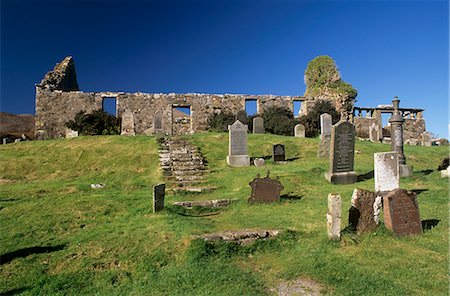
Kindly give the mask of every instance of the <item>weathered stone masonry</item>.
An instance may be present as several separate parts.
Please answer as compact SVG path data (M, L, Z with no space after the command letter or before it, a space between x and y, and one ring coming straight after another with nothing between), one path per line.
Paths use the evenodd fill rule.
M193 133L207 130L207 117L223 109L229 112L236 113L240 110L245 110L245 100L256 100L258 113L271 106L278 106L288 108L293 111L293 101L302 101L304 97L264 95L244 95L228 94L220 95L191 93L187 94L159 94L111 92L86 92L61 89L56 83L56 87L48 87L45 77L42 82L36 86L36 136L41 139L63 137L66 129L65 123L75 117L76 113L82 110L89 112L97 109L101 109L105 98L116 98L117 116L121 116L128 109L134 114L135 134L150 134L155 133L176 134ZM178 118L175 107L190 107L190 118ZM72 64L67 62L68 57L61 63ZM53 72L57 71L58 64ZM75 73L74 69L69 73ZM63 80L68 81L67 77Z

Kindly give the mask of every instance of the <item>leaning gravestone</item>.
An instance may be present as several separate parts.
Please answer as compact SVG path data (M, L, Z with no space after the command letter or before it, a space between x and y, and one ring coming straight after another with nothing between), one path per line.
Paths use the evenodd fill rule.
M281 144L276 144L274 145L273 146L272 161L275 162L285 161L285 146Z
M340 240L341 218L341 199L340 195L330 193L328 196L328 203L327 220L327 224L328 236L330 240Z
M397 152L386 152L382 153L374 153L374 168L375 190L377 192L385 192L397 189L399 188L399 173L398 156Z
M305 138L305 126L301 124L297 124L296 126L295 124L294 131L294 136L297 137Z
M157 212L163 210L164 208L165 189L165 185L164 182L153 187L153 212Z
M261 134L265 133L264 125L264 121L262 117L257 117L253 118L253 134Z
M318 152L318 157L321 158L329 158L330 156L331 135L332 125L332 118L330 114L326 113L320 115L320 121L321 131L319 147Z
M354 189L351 201L351 207L349 211L349 226L359 234L375 230L378 225L379 220L379 216L381 208L381 197L377 197L377 193L361 189Z
M332 129L330 149L330 171L325 174L325 178L330 182L334 184L348 184L355 183L357 179L356 173L354 170L354 156L355 134L355 128L349 121L339 121Z
M128 136L135 136L135 129L134 120L134 116L132 112L128 110L127 110L122 114L121 127L121 135Z
M390 192L383 197L384 221L386 228L391 230L398 236L422 234L422 228L416 194L402 189L397 189Z
M237 120L244 124L245 125L249 124L248 123L248 116L245 110L242 110L238 111L235 117L236 122Z
M279 202L280 198L280 193L284 188L281 184L278 179L270 179L269 172L265 178L260 178L259 175L251 182L249 184L252 189L251 196L248 201L250 203L256 202L267 203Z
M249 157L247 153L247 130L249 128L238 120L233 123L233 124L228 126L229 134L229 154L227 157L227 165L234 167L244 167L250 165L250 161Z

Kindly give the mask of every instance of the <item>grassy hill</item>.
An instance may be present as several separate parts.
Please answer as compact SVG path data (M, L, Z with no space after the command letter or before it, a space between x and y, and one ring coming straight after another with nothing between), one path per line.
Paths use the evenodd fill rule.
M265 167L229 168L225 161L228 149L228 135L223 133L204 133L188 137L204 154L210 170L208 183L218 187L215 191L199 194L179 194L166 196L166 210L156 214L151 213L152 186L164 180L158 165L157 142L153 137L133 137L105 136L16 143L0 147L0 293L46 294L153 295L266 295L282 281L301 278L315 280L321 284L324 294L337 295L448 295L448 179L441 179L437 166L448 153L448 147L404 147L408 164L414 166L414 177L401 179L401 188L417 191L422 220L434 219L441 220L437 226L416 237L395 237L382 226L374 233L360 236L345 232L340 243L330 242L327 238L325 217L328 192L340 193L343 199L343 228L347 223L347 215L353 188L374 189L374 180L370 179L350 185L331 185L324 179L323 173L328 170L328 161L316 159L319 139L299 138L270 135L249 135L249 154L253 157L270 156L272 144L281 143L286 145L287 158L292 159L285 164L273 164L269 161ZM288 234L274 240L249 247L227 247L213 249L198 243L191 243L194 235L224 230L236 230L245 228L288 229ZM250 194L249 182L259 173L264 176L268 169L272 176L279 176L284 188L281 203L268 205L247 205ZM182 213L170 205L172 201L233 198L239 201L215 215L199 217ZM362 153L355 155L355 170L361 176L373 170L373 153L391 150L389 145L358 141L355 148ZM104 189L90 189L90 183L105 183Z

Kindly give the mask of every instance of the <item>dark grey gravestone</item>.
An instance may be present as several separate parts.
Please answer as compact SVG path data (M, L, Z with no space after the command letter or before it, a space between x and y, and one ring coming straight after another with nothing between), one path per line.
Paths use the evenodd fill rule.
M325 174L325 178L330 182L334 184L348 184L355 183L357 179L357 175L354 171L354 156L355 134L355 130L354 125L347 121L339 121L332 129L330 148L330 171Z
M250 203L259 202L264 203L268 203L279 202L280 198L280 193L284 188L281 184L277 179L272 179L268 176L261 178L259 176L249 183L252 189L251 196L248 201Z
M165 185L164 182L153 187L153 212L157 212L163 210L164 208L165 189Z
M272 161L277 162L281 161L285 161L286 157L285 156L285 146L281 144L276 144L272 146L274 147L273 148Z
M237 112L235 119L238 120L245 125L248 125L248 116L245 110L241 110Z
M376 209L379 207L381 208L381 197L377 198L377 193L362 189L354 189L351 202L351 207L349 211L349 225L351 229L356 231L360 234L373 231L377 228L378 224L378 217ZM377 201L379 204L378 206Z
M257 117L253 118L253 134L263 134L265 132L264 125L264 121L262 117Z

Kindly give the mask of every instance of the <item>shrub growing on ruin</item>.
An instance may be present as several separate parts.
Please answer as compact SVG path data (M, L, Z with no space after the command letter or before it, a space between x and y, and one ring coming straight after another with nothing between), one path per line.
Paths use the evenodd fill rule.
M292 136L294 132L294 127L299 121L293 117L292 111L286 108L280 107L270 107L265 109L262 115L264 122L265 131L269 133L281 135Z
M98 109L89 114L84 111L81 111L76 114L74 120L71 120L66 123L66 126L71 129L77 131L82 135L115 135L120 134L120 128L121 122L120 118L116 118L116 117L107 113L101 109Z
M336 110L336 109L330 101L324 100L318 100L309 110L307 115L303 115L299 117L299 122L305 126L305 135L308 137L314 137L320 134L320 115L324 113L329 113L332 117L332 125L339 121L340 115Z
M208 123L209 128L207 128L211 131L220 132L227 132L228 130L228 125L232 125L233 124L235 120L235 116L231 113L229 112L223 111L219 113L215 113L209 117L207 121Z

